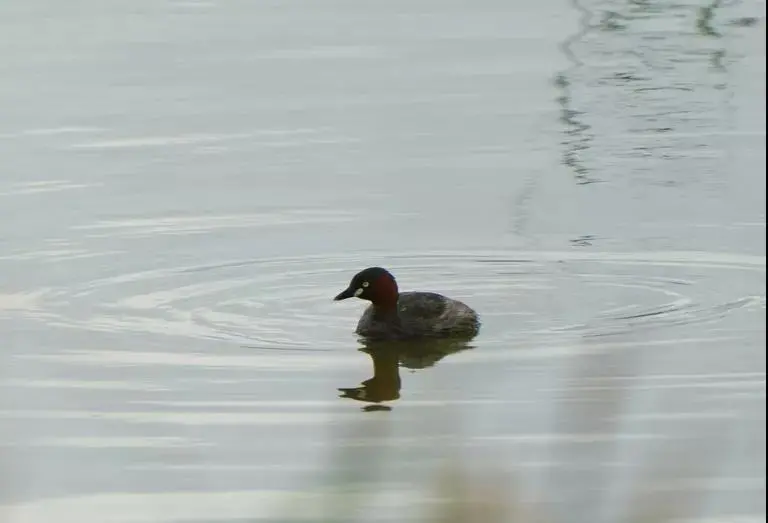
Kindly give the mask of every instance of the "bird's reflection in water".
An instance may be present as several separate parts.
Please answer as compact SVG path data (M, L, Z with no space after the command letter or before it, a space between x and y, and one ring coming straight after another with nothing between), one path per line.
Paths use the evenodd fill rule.
M363 407L363 411L391 411L391 406L381 405L382 402L393 401L400 398L401 380L399 371L401 366L410 369L424 369L432 366L448 355L472 348L468 341L450 340L432 340L416 342L364 342L364 346L359 350L371 356L373 364L373 377L362 382L360 386L352 388L339 388L340 396L370 404Z

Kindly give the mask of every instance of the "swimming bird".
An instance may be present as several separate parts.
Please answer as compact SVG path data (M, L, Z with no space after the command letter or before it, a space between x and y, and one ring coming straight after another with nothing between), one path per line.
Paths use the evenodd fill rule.
M381 267L369 267L355 274L348 287L334 298L335 302L354 297L372 302L360 318L355 332L364 338L376 340L388 340L430 338L453 338L470 339L478 334L480 326L478 314L463 302L432 292L406 292L400 293L394 276L387 270Z

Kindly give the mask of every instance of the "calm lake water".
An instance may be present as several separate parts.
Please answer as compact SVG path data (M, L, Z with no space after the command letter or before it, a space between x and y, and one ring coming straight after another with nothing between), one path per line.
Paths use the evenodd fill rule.
M168 0L101 1L3 0L0 14L0 521L12 523L180 523L437 521L606 523L691 522L755 523L765 521L765 159L765 2L615 0L315 2ZM374 349L360 344L352 332L364 303L331 301L356 271L372 264L391 268L403 289L438 291L465 301L481 313L484 329L469 345Z

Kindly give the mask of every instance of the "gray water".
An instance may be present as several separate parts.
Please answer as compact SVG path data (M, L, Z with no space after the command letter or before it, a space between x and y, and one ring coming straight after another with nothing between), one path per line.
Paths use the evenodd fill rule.
M328 2L4 0L0 6L0 521L13 523L241 523L246 521L765 522L765 4L757 1ZM364 303L330 301L363 266L384 265L395 273L401 288L438 291L470 303L482 315L483 329L471 345L441 347L420 356L377 355L375 380L368 382L367 398L381 400L379 408L338 395L374 376L373 358L352 334Z

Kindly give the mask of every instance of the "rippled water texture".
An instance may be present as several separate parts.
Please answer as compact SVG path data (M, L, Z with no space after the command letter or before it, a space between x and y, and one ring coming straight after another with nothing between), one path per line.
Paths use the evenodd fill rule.
M0 521L12 523L218 523L312 521L450 521L579 523L688 522L756 523L765 520L765 10L763 2L545 0L537 2L252 2L141 0L130 2L5 0L0 7L0 434ZM471 342L391 347L362 345L352 333L364 303L331 301L356 271L371 264L390 267L402 289L438 291L467 302L482 315L482 333Z

